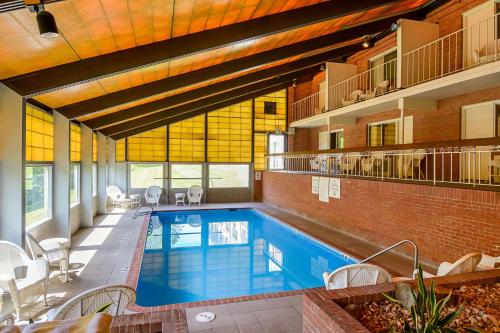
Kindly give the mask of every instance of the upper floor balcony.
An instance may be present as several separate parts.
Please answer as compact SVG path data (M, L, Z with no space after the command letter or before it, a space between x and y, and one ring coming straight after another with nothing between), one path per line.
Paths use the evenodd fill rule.
M440 99L484 89L498 85L500 81L500 13L466 26L460 30L439 38L439 26L432 23L402 20L398 29L397 45L392 57L380 57L384 61L371 62L371 68L356 75L356 66L347 64L335 64L329 79L327 73L327 88L293 103L291 111L292 115L292 127L309 127L326 125L329 117L338 117L340 123L349 116L356 117L401 107L400 99L418 98L435 101ZM345 79L335 82L335 78L350 73ZM423 36L408 36L417 33Z

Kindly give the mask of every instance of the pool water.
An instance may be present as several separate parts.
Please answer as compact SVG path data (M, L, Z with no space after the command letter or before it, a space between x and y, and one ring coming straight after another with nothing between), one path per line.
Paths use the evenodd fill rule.
M144 306L151 306L216 299L222 298L284 291L323 286L322 273L356 262L336 250L254 209L208 210L161 212L156 212L151 216L137 288L137 304Z

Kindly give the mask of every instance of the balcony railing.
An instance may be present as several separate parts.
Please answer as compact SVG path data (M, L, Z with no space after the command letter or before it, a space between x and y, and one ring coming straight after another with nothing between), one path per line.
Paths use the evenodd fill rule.
M436 185L441 183L452 184L482 186L480 185L500 186L500 138L493 139L463 140L462 141L425 144L401 145L397 146L359 149L338 150L297 153L273 154L267 156L270 166L275 166L269 170L335 176L376 178L382 180L412 181L425 182Z
M393 59L354 76L327 88L328 96L323 103L323 98L319 98L318 93L296 102L292 106L292 120L295 121L307 118L322 112L330 111L360 102L404 88L419 84L474 67L500 60L499 13L484 20L445 36L402 55L399 59ZM398 61L401 61L401 73L398 73ZM326 107L321 107L325 103L327 103Z

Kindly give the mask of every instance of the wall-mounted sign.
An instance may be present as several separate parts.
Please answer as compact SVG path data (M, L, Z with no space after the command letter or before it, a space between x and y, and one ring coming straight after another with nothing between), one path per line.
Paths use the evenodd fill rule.
M341 191L340 179L338 178L330 178L329 187L329 197L340 199Z
M328 203L329 201L329 179L331 178L324 177L320 177L319 184L319 199L321 202L325 202Z
M261 179L262 173L260 171L256 171L255 174L255 179L256 181L260 181Z
M318 194L319 192L319 177L315 176L312 176L312 194Z

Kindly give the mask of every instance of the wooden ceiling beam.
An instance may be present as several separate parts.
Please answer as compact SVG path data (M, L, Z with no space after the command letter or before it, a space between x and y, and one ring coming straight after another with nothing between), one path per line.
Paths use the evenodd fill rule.
M248 100L286 88L290 86L291 82L285 82L248 94L239 96L229 100L224 101L198 109L186 112L181 114L177 113L172 113L169 117L159 121L124 131L110 136L112 139L117 140L128 137L166 125L187 119L199 115L203 114L236 104Z
M81 60L21 75L3 80L5 84L24 97L30 97L60 89L166 62L175 59L251 40L348 15L397 2L399 0L365 0L361 1L345 0L335 0L316 4L221 27L132 48Z
M322 53L282 65L252 73L193 90L171 96L155 101L135 106L88 120L83 123L92 129L98 129L118 123L147 115L183 104L227 91L232 90L264 80L268 80L281 75L298 72L305 68L324 63L330 60L352 54L363 49L358 42L357 44L347 46Z
M417 19L422 17L422 11L418 10L403 14L389 17L361 25L345 29L323 36L281 47L271 50L221 63L216 65L163 79L111 93L57 108L58 112L71 119L76 118L106 109L163 93L172 90L183 88L191 85L229 75L246 69L269 64L281 60L306 53L311 51L333 46L340 43L345 43L357 38L389 29L392 23L401 18Z

